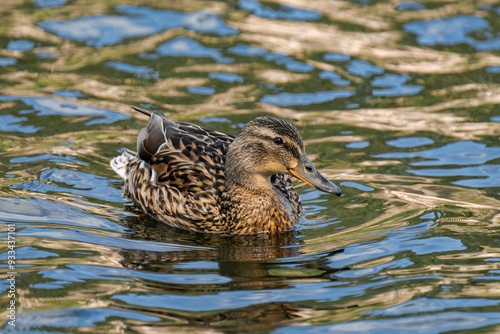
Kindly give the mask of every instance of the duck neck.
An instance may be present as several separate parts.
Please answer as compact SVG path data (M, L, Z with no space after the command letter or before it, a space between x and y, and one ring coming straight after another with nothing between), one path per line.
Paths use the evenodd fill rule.
M252 160L252 155L245 151L245 154L241 154L241 150L238 149L228 152L226 163L226 176L225 189L221 196L221 211L226 221L236 233L241 234L264 232L274 232L292 229L297 222L298 216L294 214L293 209L287 199L270 182L271 175L267 176L257 172L251 167L255 166L255 156Z
M225 170L226 176L225 187L227 190L232 189L242 189L255 195L262 194L272 194L272 186L270 181L271 175L264 175L255 171L255 160L259 158L253 158L252 155L247 154L243 154L241 150L230 147L225 165Z

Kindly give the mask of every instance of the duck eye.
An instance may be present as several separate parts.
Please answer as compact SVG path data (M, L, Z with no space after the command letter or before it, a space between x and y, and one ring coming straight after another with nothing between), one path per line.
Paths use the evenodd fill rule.
M282 145L283 143L283 139L281 137L278 137L274 138L274 143L278 145Z

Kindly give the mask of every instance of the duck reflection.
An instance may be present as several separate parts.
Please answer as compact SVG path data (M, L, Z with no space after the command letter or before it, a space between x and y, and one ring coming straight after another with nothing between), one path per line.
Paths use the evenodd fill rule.
M130 208L138 215L127 217L124 222L126 227L135 233L124 234L123 238L161 242L172 246L173 251L167 252L151 250L147 251L122 249L120 253L123 257L121 264L126 268L153 271L161 271L165 264L193 262L198 261L209 261L217 263L221 275L232 278L245 277L265 277L268 270L280 266L281 262L271 261L277 259L284 259L304 255L300 248L305 244L300 239L300 232L295 230L272 234L248 235L217 235L201 233L175 228L160 222L143 213ZM327 266L321 259L330 257L344 250L342 249L335 249L315 259L314 264L309 264L308 268L313 266L327 273L337 272L347 268L333 269Z
M261 277L266 275L267 269L262 267L270 260L281 258L286 258L300 255L299 247L302 243L298 238L298 231L287 231L283 233L242 236L217 235L205 234L174 228L153 219L142 213L135 217L128 217L125 221L126 227L135 233L127 234L123 237L139 240L151 240L170 244L179 251L163 252L158 252L153 249L149 251L133 251L121 250L123 258L122 265L128 268L155 271L161 270L162 264L171 263L203 261L217 262L221 275L232 278L241 277Z
M223 284L203 283L192 285L178 284L149 281L145 283L151 288L159 289L168 294L189 296L199 292L205 294L210 291L215 294L224 294L230 291L285 289L291 288L300 280L311 282L332 281L333 273L349 269L347 268L331 268L327 259L344 249L339 249L312 257L304 255L301 250L303 243L300 239L300 232L291 231L269 235L245 236L220 236L199 233L173 228L139 212L138 215L129 217L125 221L126 227L136 232L123 237L139 240L151 240L172 245L172 252L125 250L120 251L122 258L121 264L125 267L137 270L175 274L183 270L203 272L204 273L217 271L220 275L231 279ZM324 311L285 301L256 302L256 304L212 312L188 312L156 307L148 308L148 313L160 314L176 321L172 324L158 324L157 330L162 331L180 329L186 325L192 328L208 327L227 330L268 330L276 327L280 322L309 317L313 314ZM204 266L202 261L210 263L204 270L199 268ZM190 263L198 261L195 269Z

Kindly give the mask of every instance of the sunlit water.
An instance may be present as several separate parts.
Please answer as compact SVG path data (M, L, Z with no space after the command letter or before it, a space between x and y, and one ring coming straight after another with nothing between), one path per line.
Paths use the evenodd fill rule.
M2 329L23 332L159 333L163 332L384 333L500 332L500 28L500 6L486 1L473 2L279 1L152 1L146 2L37 0L1 2L0 95L1 186L0 203L2 271L0 309ZM231 238L197 235L170 228L136 211L121 193L122 182L109 167L109 160L125 148L134 148L136 136L147 120L131 111L129 104L166 111L169 117L235 134L242 125L259 114L272 114L292 120L302 132L309 155L321 172L340 185L345 195L339 199L296 183L305 207L304 217L297 231L266 238ZM8 232L15 232L15 253L9 253ZM15 301L14 322L9 318L11 301ZM6 261L14 254L15 263Z

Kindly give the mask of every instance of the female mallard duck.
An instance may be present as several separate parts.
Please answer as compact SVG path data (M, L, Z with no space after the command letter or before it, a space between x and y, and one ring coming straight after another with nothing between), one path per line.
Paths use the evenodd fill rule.
M137 144L137 153L126 149L120 156L113 158L110 165L125 181L125 195L131 198L135 205L169 225L201 232L236 234L270 233L292 229L302 213L300 198L293 188L291 179L287 174L294 176L319 190L340 195L340 189L321 175L312 164L305 153L303 141L297 129L289 122L279 118L270 116L257 117L244 126L236 137L216 131L205 129L193 124L168 120L159 110L153 113L134 107L138 111L150 116L148 124L139 134Z

